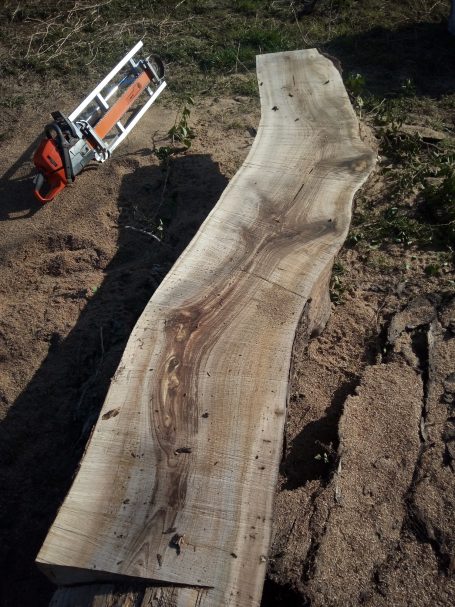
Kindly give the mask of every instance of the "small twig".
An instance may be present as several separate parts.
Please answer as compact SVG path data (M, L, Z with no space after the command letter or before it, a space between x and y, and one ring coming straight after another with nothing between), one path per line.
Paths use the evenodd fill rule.
M98 54L98 47L96 47L96 48L93 55L92 59L84 65L88 66L95 60Z
M293 12L296 23L297 26L300 34L305 45L309 45L309 43L302 30L298 18L294 5L294 1L293 3L292 1L290 7Z
M240 43L239 41L238 45L236 57L236 63L235 72L236 74L238 70L239 56L240 47Z
M386 301L388 300L384 300L378 308L376 312L376 318L375 322L376 328L378 328L380 323L380 316L382 311L386 306L388 302Z
M151 232L138 228L128 225L124 225L126 226L122 226L126 229L129 229L146 235L151 237L161 244L163 244L159 237L154 234Z
M239 59L238 58L238 63L249 73L251 74L252 73L250 69Z
M104 345L103 332L103 327L104 326L100 325L100 342L102 354L102 358L104 357L105 353Z
M384 97L378 104L371 109L369 113L373 113L375 112L385 103L386 99Z

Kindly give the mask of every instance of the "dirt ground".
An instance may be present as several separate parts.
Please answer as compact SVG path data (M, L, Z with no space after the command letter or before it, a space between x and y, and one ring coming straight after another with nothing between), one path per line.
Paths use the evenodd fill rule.
M54 589L32 562L68 488L129 335L144 306L214 204L248 152L259 117L259 103L252 97L198 100L190 120L197 136L190 151L173 159L168 176L151 151L173 124L177 108L157 105L108 164L86 171L57 200L42 207L32 197L30 158L41 132L42 116L31 110L21 113L21 133L2 142L0 294L0 607L45 607ZM297 335L284 452L276 498L275 525L263 606L449 606L455 602L453 509L454 505L455 303L450 294L440 294L439 279L422 273L432 254L391 246L385 252L347 248L340 254L346 288L323 334L307 343L303 322ZM382 186L379 168L364 188L364 195L376 196ZM72 109L64 97L43 101L42 108ZM160 218L164 224L161 244L146 233Z

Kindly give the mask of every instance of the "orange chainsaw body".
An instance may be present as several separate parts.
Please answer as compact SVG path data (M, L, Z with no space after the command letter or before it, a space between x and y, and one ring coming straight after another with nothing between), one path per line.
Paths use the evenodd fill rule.
M67 185L68 181L66 177L65 171L60 152L54 139L46 139L42 140L34 155L33 160L35 166L47 184L47 192L42 194L42 187L43 183L36 183L35 195L38 200L43 203L50 201Z
M154 56L136 61L132 58L143 45L139 42L77 108L68 118L60 112L52 112L54 121L45 128L46 138L42 140L33 157L33 161L37 170L35 181L35 196L40 202L45 203L53 199L68 183L72 183L77 175L94 159L102 163L109 158L112 152L127 135L165 87L164 76L164 67L159 57ZM107 93L102 92L110 85L112 80L126 65L129 71L117 85L111 87ZM140 107L132 107L141 93L146 90L151 98ZM124 91L110 107L107 100L118 91ZM120 120L131 111L131 114L124 126ZM152 85L157 87L153 92Z

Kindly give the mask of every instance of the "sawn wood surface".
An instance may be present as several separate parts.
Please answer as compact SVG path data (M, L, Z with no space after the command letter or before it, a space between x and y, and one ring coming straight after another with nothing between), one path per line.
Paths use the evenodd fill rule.
M281 453L291 355L296 326L304 309L311 329L324 325L328 314L327 286L333 261L345 238L349 226L353 194L367 177L374 163L374 152L359 138L359 126L339 74L331 62L314 49L258 56L257 65L262 117L250 154L201 228L152 297L134 329L112 383L78 473L39 554L37 562L58 585L130 578L201 588L173 591L177 598L162 604L242 607L260 604L270 540L273 498Z

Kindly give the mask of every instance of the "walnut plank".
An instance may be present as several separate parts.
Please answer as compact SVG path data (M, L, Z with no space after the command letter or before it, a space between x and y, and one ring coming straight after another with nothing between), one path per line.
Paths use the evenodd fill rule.
M200 607L201 601L209 591L204 589L188 588L181 588L176 586L162 587L145 586L127 587L117 584L90 584L92 585L59 588L55 593L49 607Z
M282 445L291 352L296 326L304 308L309 316L309 330L325 324L329 309L327 287L333 261L347 234L353 195L367 177L374 163L374 154L359 138L359 126L340 77L333 64L314 49L258 56L257 65L262 115L258 132L250 154L203 225L151 299L131 335L75 481L38 555L37 563L59 585L128 578L211 589L197 596L197 605L247 606L260 603L270 537L273 497ZM190 605L184 598L175 605Z

